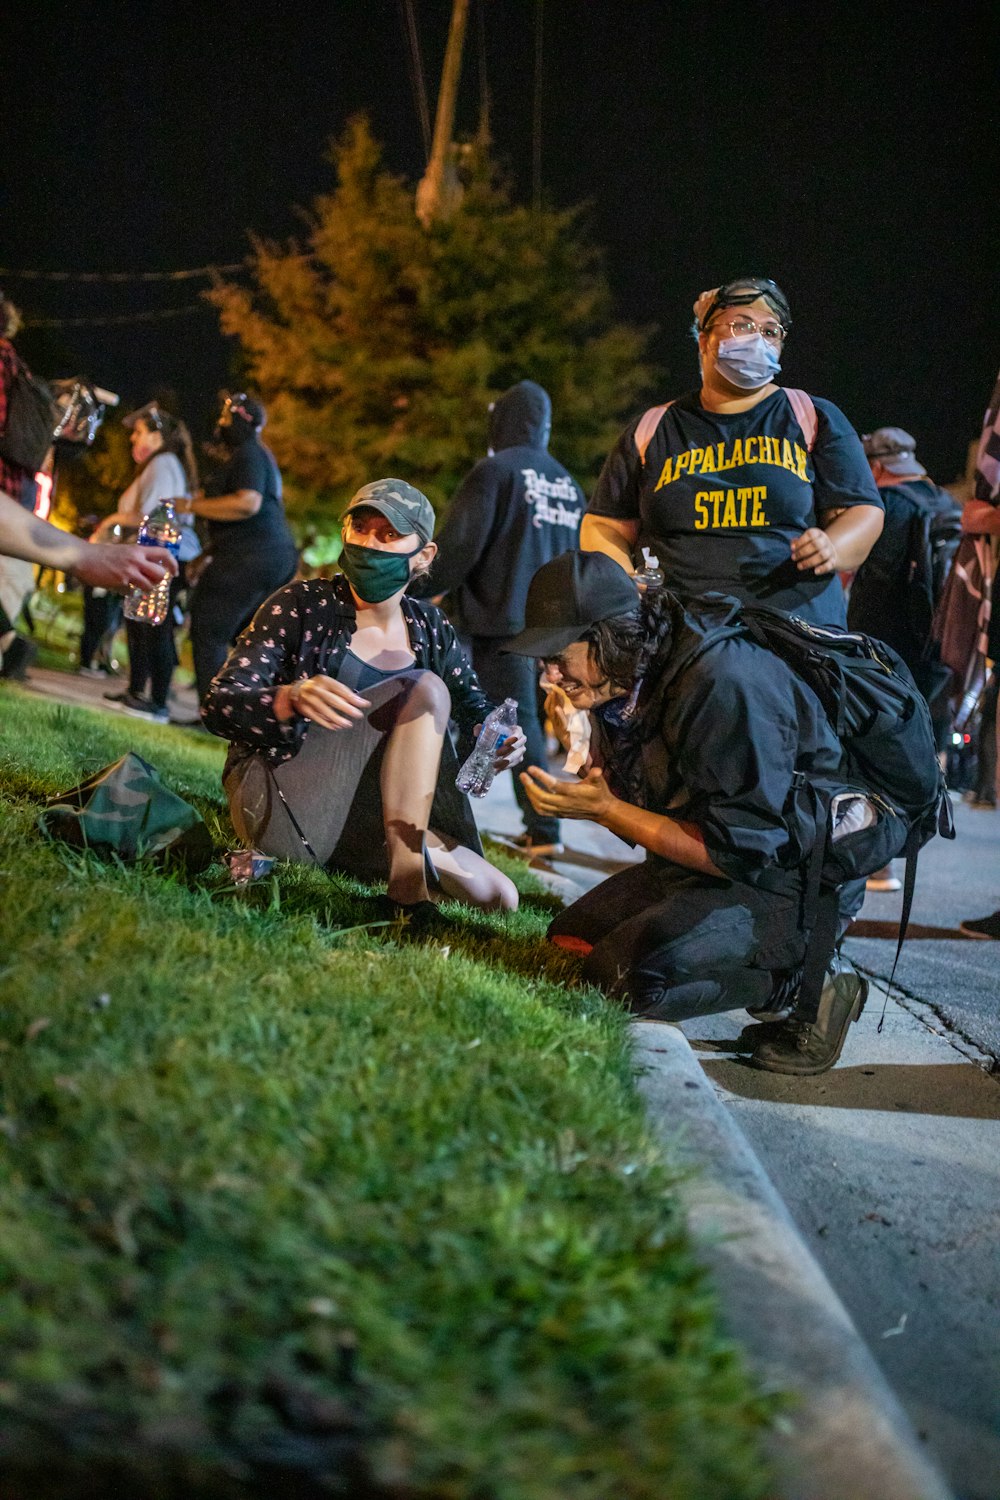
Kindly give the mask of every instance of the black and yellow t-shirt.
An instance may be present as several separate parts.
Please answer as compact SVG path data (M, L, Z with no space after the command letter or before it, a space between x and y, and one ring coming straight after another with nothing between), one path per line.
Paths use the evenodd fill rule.
M639 418L625 430L606 461L587 511L593 515L640 522L639 540L657 555L668 587L684 600L712 590L800 615L815 622L843 626L846 622L843 590L838 577L798 572L790 554L790 543L829 510L861 504L882 506L858 436L841 411L829 401L814 399L819 429L811 452L786 394L779 389L746 412L726 414L704 410L695 391L670 404L651 438L643 462L634 440Z

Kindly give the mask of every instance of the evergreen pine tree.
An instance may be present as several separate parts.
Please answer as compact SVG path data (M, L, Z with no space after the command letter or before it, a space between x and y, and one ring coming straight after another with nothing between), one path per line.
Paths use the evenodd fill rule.
M292 513L316 522L332 520L355 489L378 476L397 475L419 485L441 510L471 464L483 455L488 403L515 381L531 377L551 392L554 406L554 450L586 486L652 376L644 357L649 333L614 321L600 254L588 240L582 209L532 211L517 204L482 148L463 147L464 192L458 210L426 231L416 219L412 186L386 169L365 119L355 119L332 149L336 188L315 202L306 246L254 243L252 288L221 281L209 295L219 309L222 329L239 340L246 382L269 407L266 438L283 468Z

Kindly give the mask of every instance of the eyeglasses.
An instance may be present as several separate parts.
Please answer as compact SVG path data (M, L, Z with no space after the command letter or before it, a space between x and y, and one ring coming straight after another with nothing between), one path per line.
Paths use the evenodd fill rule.
M781 343L786 335L786 330L780 323L770 322L760 325L748 317L740 317L718 325L724 328L728 328L732 337L744 337L759 334L769 343Z

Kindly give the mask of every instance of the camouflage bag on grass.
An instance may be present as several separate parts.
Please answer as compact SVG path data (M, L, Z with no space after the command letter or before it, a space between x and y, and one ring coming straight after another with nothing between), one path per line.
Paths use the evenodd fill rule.
M163 784L155 768L132 751L82 783L50 800L37 821L47 837L62 839L78 848L87 848L103 856L114 855L128 863L153 855L163 860L178 860L191 868L202 869L214 858L211 837L197 810Z

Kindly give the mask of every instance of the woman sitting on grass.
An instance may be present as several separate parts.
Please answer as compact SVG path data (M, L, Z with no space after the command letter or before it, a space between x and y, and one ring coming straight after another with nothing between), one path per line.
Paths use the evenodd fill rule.
M467 798L453 786L458 766L448 730L449 718L476 730L491 709L445 615L434 606L404 597L409 578L427 570L436 550L433 540L434 512L425 495L401 480L383 479L358 490L344 515L342 577L290 583L268 599L237 642L202 703L202 720L213 733L232 741L223 776L234 826L240 838L275 857L316 862L362 879L388 879L388 914L425 922L436 916L431 891L481 908L515 910L519 899L513 883L485 860ZM498 770L521 761L525 738L517 728L497 755Z

